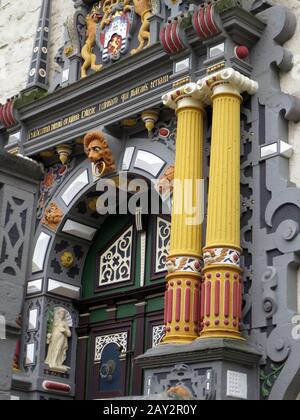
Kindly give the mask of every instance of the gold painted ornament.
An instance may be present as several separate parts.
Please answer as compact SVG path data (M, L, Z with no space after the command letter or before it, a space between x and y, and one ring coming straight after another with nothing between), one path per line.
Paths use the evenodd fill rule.
M97 59L96 54L93 53L93 50L96 44L96 37L97 27L100 17L99 9L95 6L92 10L90 14L86 18L86 40L81 52L81 56L85 60L81 69L81 78L87 78L87 71L90 69L95 72L99 72L103 67L103 65L97 65L96 62Z
M95 212L97 208L97 203L98 197L92 197L94 198L90 198L88 201L88 207L91 211Z
M54 156L55 154L56 153L52 150L46 150L41 152L40 151L40 156L43 158L50 158Z
M141 22L142 22L140 30L138 36L139 46L131 51L131 56L143 50L144 49L149 47L151 43L150 24L149 18L152 16L152 5L150 0L133 0L135 11L135 13L141 17Z
M45 211L44 215L41 222L42 224L43 225L47 227L51 230L55 232L62 219L64 215L64 213L59 208L55 202L52 202L49 206Z
M123 120L122 119L121 123L123 127L133 127L137 125L138 121L138 119L132 118L128 118Z
M158 122L159 118L159 112L154 110L147 110L142 113L142 119L148 132L150 138L151 136L152 138L154 127L155 129L155 124Z
M74 262L74 256L72 252L69 252L67 251L63 253L60 258L61 265L65 268L71 268L73 266Z
M64 165L68 162L71 156L73 149L72 145L67 144L63 144L56 147L56 150L59 156L60 162Z
M74 52L74 48L70 45L68 46L66 46L64 50L64 54L66 57L70 57L73 53Z

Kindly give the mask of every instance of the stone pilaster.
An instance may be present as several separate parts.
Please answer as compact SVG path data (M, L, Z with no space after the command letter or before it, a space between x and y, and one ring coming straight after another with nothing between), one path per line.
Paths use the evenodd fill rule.
M0 248L1 252L0 261L0 362L0 400L10 399L13 362L16 346L21 330L18 320L22 309L22 303L24 296L24 285L27 278L30 265L30 249L33 233L35 213L39 183L42 175L40 167L36 163L9 154L0 149Z

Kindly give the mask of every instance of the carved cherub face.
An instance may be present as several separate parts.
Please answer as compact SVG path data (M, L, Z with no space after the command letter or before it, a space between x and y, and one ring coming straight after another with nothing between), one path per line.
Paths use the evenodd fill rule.
M51 203L49 207L45 211L45 219L49 221L50 222L54 222L58 221L59 222L62 216L62 212L61 211L58 207L56 203Z

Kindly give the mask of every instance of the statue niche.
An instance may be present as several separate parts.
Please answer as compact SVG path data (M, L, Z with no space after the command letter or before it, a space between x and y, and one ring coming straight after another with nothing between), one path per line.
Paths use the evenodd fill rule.
M89 159L93 165L93 172L95 176L100 177L109 173L115 172L116 168L114 158L112 152L107 143L104 133L100 132L89 132L84 138L84 143L85 151Z
M57 372L62 373L66 373L70 368L64 365L66 358L68 347L68 340L72 335L67 318L68 312L63 308L56 308L54 311L53 320L49 326L47 337L47 344L49 344L47 357L45 362L51 370Z

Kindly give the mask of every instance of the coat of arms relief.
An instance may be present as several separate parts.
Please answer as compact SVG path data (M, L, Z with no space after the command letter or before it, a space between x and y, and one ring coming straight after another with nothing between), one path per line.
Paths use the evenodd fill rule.
M128 53L133 55L150 46L150 24L149 19L152 15L152 5L151 0L102 0L94 6L86 18L86 40L81 52L81 55L84 61L81 70L81 78L87 77L89 69L95 72L102 70L104 64L116 61ZM136 34L136 43L131 42ZM130 51L131 45L135 45Z

